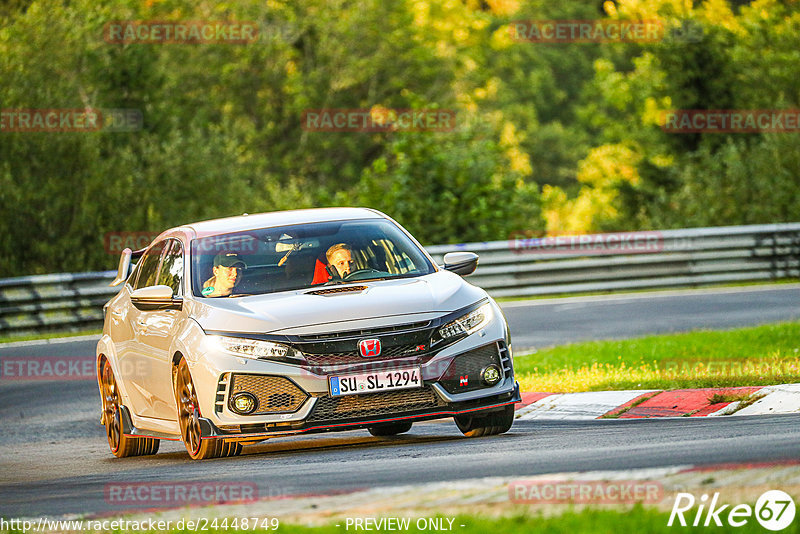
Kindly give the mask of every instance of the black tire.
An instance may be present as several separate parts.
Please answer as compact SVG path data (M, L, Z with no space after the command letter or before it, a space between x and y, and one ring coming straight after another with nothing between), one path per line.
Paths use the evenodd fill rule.
M161 441L155 438L135 437L124 435L120 408L121 404L119 392L111 365L105 358L102 365L100 380L100 387L102 399L102 421L105 427L107 439L112 453L119 458L135 456L150 455L157 453Z
M242 444L235 442L228 442L218 438L202 439L199 418L201 417L197 396L186 361L182 358L176 368L174 381L179 423L181 431L181 436L188 453L192 459L197 460L235 456L241 452Z
M378 437L382 437L393 436L407 432L412 428L413 423L408 421L402 421L398 422L381 424L369 427L368 429L371 435Z
M475 415L467 414L454 417L455 422L460 431L467 437L480 437L501 434L507 432L512 426L514 419L514 404L506 406L502 411L495 412L485 415Z

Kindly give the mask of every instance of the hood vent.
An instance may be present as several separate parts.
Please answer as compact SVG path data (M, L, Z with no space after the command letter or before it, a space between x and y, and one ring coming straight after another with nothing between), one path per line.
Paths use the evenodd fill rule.
M304 294L315 295L321 295L325 296L339 294L348 293L361 292L367 289L367 286L359 285L348 285L346 286L328 288L311 291Z

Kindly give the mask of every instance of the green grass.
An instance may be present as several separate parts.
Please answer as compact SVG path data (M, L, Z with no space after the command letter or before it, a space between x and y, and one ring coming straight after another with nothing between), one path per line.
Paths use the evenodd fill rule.
M671 527L667 526L670 513L637 506L625 511L594 509L586 509L579 511L570 510L556 515L528 514L518 514L510 517L490 518L471 516L455 516L452 526L452 532L456 534L484 534L488 532L495 534L535 534L539 533L558 534L609 534L632 533L673 534L677 531L682 532L690 531L715 532L760 533L767 531L752 517L747 518L747 524L741 527L733 528L726 524L727 511L719 515L724 527L685 527L675 524ZM277 532L287 534L342 534L348 532L366 532L362 530L355 530L352 525L346 529L344 520L338 520L338 527L333 524L317 527L303 526L281 523ZM800 522L796 520L781 533L790 534L800 532ZM409 530L401 530L397 532L438 532L433 530L420 530L415 526L416 519L411 519ZM689 521L693 520L694 509L685 516ZM275 531L266 531L258 529L258 534L270 534ZM445 519L444 526L449 525Z
M623 389L668 389L762 385L800 381L800 322L783 323L724 331L702 331L678 334L653 336L619 341L584 342L554 347L531 354L515 356L515 369L523 391L589 391Z
M0 343L6 343L22 341L38 340L51 339L65 337L74 337L88 335L99 335L102 333L101 329L90 329L71 332L53 332L36 334L22 335L14 335L0 336Z
M715 393L711 395L708 402L710 404L738 402L744 402L751 396L745 393L727 392L722 393Z
M626 510L588 507L579 510L558 506L543 512L517 512L513 515L497 517L488 517L476 515L441 515L410 518L408 529L392 530L396 532L452 532L456 534L577 534L617 534L624 533L673 534L677 532L733 532L745 534L767 532L758 522L754 516L746 517L747 524L734 528L727 524L729 509L719 515L722 527L713 526L703 527L702 523L707 518L704 512L701 521L701 526L691 527L697 507L685 512L684 517L689 526L683 527L675 520L673 526L668 526L669 513L637 504ZM249 528L245 530L240 529L213 527L212 520L206 520L202 532L221 534L228 532L248 532L260 534L342 534L350 532L367 532L350 525L348 529L344 518L320 526L312 526L293 524L281 521L277 529L271 530ZM444 530L417 527L417 519L428 520L441 519ZM800 521L796 520L780 532L784 534L800 534ZM176 534L196 534L195 530L172 528L169 532ZM0 531L18 534L23 534L21 530L12 529ZM391 530L372 528L371 532L387 532ZM154 534L159 531L142 530L142 534ZM374 519L382 517L403 517L382 514ZM451 530L445 530L450 524L449 519L453 520ZM223 519L217 519L220 525ZM120 530L108 531L116 533Z

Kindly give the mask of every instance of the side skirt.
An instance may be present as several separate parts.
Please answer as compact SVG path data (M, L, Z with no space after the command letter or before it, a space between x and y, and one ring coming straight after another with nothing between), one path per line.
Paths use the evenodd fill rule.
M126 436L135 437L145 437L173 441L181 441L181 436L168 433L145 430L140 430L133 425L129 410L126 406L122 405L120 407L120 414L122 426L122 431Z

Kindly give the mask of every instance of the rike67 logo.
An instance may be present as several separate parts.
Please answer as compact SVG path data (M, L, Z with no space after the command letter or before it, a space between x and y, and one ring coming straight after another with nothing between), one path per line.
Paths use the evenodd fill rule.
M698 503L693 495L688 493L678 493L667 523L670 528L673 524L682 526L705 527L711 526L722 527L725 522L731 527L743 527L754 517L762 527L771 531L780 531L789 526L794 520L796 511L794 502L791 496L781 490L771 490L762 494L757 500L754 508L746 504L740 504L732 507L728 504L719 505L719 493L714 493L710 500L706 493L701 496ZM697 511L693 515L690 510L697 504Z

